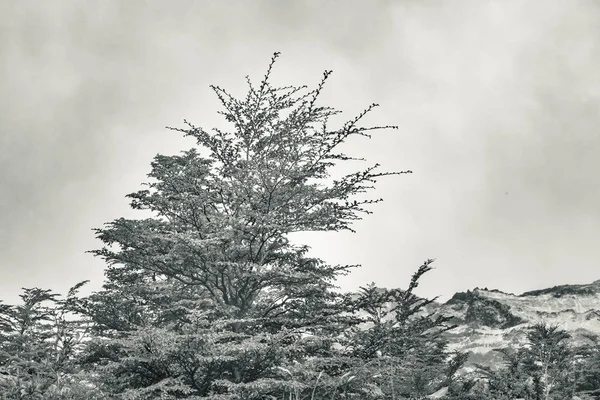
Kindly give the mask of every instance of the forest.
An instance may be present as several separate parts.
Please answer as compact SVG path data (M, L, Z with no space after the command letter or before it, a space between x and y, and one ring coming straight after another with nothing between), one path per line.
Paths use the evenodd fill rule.
M421 278L433 270L433 259L423 261L404 288L384 289L368 283L355 292L341 292L336 279L353 271L359 265L332 265L308 255L309 247L289 240L290 233L353 231L353 222L367 217L382 199L371 196L379 179L395 179L412 171L382 171L377 163L332 180L330 172L338 164L366 159L340 151L341 144L357 136L369 138L374 131L398 128L390 125L362 126L363 118L379 106L375 103L337 128L329 127L329 120L341 111L319 104L319 97L332 71L326 71L313 90L305 86L274 86L270 75L280 53L274 54L258 86L247 77L248 93L239 99L221 87L211 86L223 108L220 112L232 130L206 130L185 120L183 128L168 128L196 140L197 147L172 155L156 155L144 189L127 195L133 209L149 212L154 216L142 219L117 218L94 231L102 247L89 252L106 261L103 289L83 297L78 292L87 282L76 283L64 296L45 288L23 288L20 304L0 304L0 399L120 399L305 400L343 399L550 400L600 398L600 340L591 336L585 345L573 343L567 331L540 323L530 327L527 346L516 349L498 349L505 363L464 372L470 354L450 351L445 334L455 328L451 317L429 312L427 306L437 300L419 297L415 292Z

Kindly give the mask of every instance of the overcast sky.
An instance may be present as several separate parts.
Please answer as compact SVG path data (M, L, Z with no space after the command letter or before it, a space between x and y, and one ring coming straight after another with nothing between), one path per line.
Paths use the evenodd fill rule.
M354 226L358 233L308 234L297 237L313 247L313 254L331 263L360 263L364 266L340 282L348 291L372 281L383 287L406 287L411 274L426 258L436 258L435 269L423 279L419 294L447 298L455 292L480 286L518 293L564 283L585 283L600 279L600 31L600 5L593 1L322 1L50 1L0 0L0 299L15 302L21 287L39 286L62 292L80 280L91 279L90 292L102 284L104 263L84 251L101 247L91 229L121 216L136 217L124 195L140 188L155 153L174 154L196 144L163 126L181 126L184 118L206 128L220 124L219 103L207 85L216 84L242 97L247 73L259 82L274 51L282 52L273 74L274 84L315 85L326 68L334 71L322 99L351 118L372 102L380 103L367 122L400 125L398 131L380 131L370 140L359 138L348 143L348 152L391 170L413 169L414 174L380 180L376 194L386 201L372 208L375 213Z

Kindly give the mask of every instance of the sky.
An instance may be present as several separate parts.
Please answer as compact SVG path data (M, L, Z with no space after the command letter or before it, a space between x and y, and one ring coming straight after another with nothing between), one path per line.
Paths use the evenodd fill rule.
M194 141L164 127L182 127L184 118L207 129L222 124L219 103L208 85L218 85L239 96L246 95L245 75L259 82L274 51L282 52L273 72L274 85L316 85L324 70L334 70L322 96L323 103L341 110L350 119L374 101L381 105L365 120L374 125L398 125L400 129L375 132L372 139L354 138L343 149L391 171L411 169L414 174L381 178L373 195L385 201L370 208L374 212L353 226L357 233L302 233L293 238L312 247L311 253L332 264L363 264L338 282L345 291L371 283L390 288L406 288L412 273L428 258L435 258L435 269L424 276L416 293L445 300L456 292L483 286L515 293L562 284L591 282L600 278L600 179L600 5L593 1L385 1L381 0L247 1L56 1L0 0L0 298L10 303L17 301L22 287L43 287L62 293L84 278L92 281L82 294L101 288L105 263L85 251L101 248L91 229L120 217L141 217L129 208L125 195L140 189L156 153L171 155L194 146Z

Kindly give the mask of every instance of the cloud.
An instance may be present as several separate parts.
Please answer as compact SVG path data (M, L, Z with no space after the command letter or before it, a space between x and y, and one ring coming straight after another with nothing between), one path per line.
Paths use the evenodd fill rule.
M315 1L284 3L277 1L229 2L227 7L211 1L126 1L33 3L24 1L0 4L0 84L4 91L0 101L0 264L3 268L2 293L14 298L20 286L40 285L63 290L80 278L101 279L102 263L83 252L99 245L89 230L122 215L132 215L123 196L136 189L148 171L151 157L157 152L171 154L194 144L162 129L165 125L178 126L185 117L208 128L221 123L216 114L218 105L207 85L218 84L237 94L244 94L244 74L260 80L272 52L283 51L273 77L283 84L315 84L325 68L335 70L322 98L350 117L372 102L381 103L368 122L401 125L399 131L378 134L370 141L358 140L348 144L349 151L392 170L413 169L413 176L382 180L377 193L387 200L359 225L357 235L306 236L316 253L333 262L362 262L366 266L343 281L351 288L373 279L385 286L400 286L424 258L437 257L439 270L433 273L423 293L450 295L453 291L475 286L494 286L515 292L557 283L595 280L598 257L593 238L599 237L598 206L600 187L594 182L599 166L598 111L600 91L598 7L588 2L503 1L415 2L379 1L375 2Z

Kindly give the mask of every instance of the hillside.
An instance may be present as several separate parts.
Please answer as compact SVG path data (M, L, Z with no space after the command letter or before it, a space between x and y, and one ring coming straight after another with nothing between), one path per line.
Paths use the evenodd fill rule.
M593 334L600 335L600 280L586 285L562 285L551 288L527 292L520 295L505 293L497 290L477 289L456 294L446 303L437 305L437 312L453 316L453 322L460 326L448 334L453 349L471 352L469 363L475 362L494 366L501 359L493 349L503 347L518 347L524 345L526 329L529 325L542 322L558 326L571 334L575 342L583 341L585 335Z

